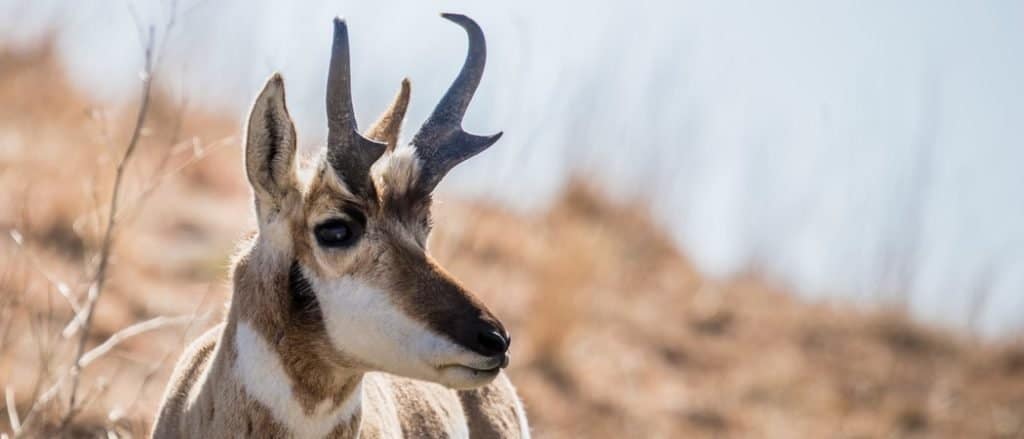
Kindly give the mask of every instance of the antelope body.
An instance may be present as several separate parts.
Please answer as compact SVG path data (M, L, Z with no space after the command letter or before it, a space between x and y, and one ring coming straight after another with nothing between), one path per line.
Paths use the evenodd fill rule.
M283 80L276 74L270 78L251 109L246 136L245 169L253 191L259 230L233 268L233 295L225 322L204 334L189 347L176 366L153 428L155 438L288 437L529 437L529 432L521 402L502 370L508 363L509 334L491 312L432 259L424 246L430 230L431 192L452 167L495 143L501 135L476 136L461 130L461 121L482 74L486 53L480 26L463 15L443 14L469 33L469 54L457 78L410 145L398 146L399 129L408 103L410 86L405 80L395 101L364 135L357 130L351 99L347 26L336 18L327 90L329 140L309 183L300 183L295 170L296 135L286 107Z

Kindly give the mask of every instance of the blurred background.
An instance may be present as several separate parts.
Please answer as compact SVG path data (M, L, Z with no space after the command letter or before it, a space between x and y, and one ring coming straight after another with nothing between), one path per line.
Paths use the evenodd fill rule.
M345 16L350 24L355 110L364 127L387 105L404 76L414 85L405 134L415 131L457 72L466 51L463 31L436 16L441 10L467 13L482 25L489 41L488 67L465 124L470 132L506 132L499 144L456 170L443 183L432 251L519 333L511 372L539 437L677 437L681 434L734 437L1024 437L1024 174L1017 169L1024 159L1024 4L1017 2L703 2L689 1L597 2L302 2L185 0L80 2L0 0L0 232L0 384L5 388L3 432L30 423L52 434L144 436L174 360L188 340L222 318L229 258L237 241L254 228L247 185L241 172L239 132L249 104L272 71L283 72L302 150L311 155L325 142L324 90L332 17ZM97 287L116 172L135 125L144 78L154 86L135 152L126 166L104 285ZM89 366L69 374L83 332ZM96 316L83 324L81 314L93 302ZM149 76L143 54L153 53Z

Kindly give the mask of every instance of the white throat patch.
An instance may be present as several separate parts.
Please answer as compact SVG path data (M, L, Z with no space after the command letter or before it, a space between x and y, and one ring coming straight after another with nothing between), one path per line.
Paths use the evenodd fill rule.
M323 401L308 415L293 394L291 380L287 374L279 357L264 338L246 322L238 322L234 341L237 357L234 367L234 373L243 385L246 392L270 411L276 421L283 425L297 438L323 438L334 430L337 425L350 419L361 405L362 393L361 383L355 390L352 395L339 405L335 407L332 399Z

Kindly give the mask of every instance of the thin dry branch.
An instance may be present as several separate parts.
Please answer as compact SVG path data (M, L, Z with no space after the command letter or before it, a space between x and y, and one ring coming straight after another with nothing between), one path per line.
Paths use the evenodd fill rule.
M37 398L35 398L24 418L22 422L20 431L17 429L13 431L13 437L18 438L22 437L30 431L30 427L38 414L45 407L57 396L65 381L70 375L69 371L60 376L57 381L53 384Z
M11 428L15 431L21 430L21 422L17 410L15 403L16 403L14 391L13 387L7 386L5 389L5 399L8 417Z
M117 166L112 190L110 208L108 212L107 223L99 254L99 261L93 286L89 291L87 301L81 315L82 326L70 371L71 381L68 410L61 424L65 428L75 412L75 407L83 356L91 328L91 323L96 305L103 292L106 281L118 209L118 202L126 169L139 143L148 112L152 89L153 57L155 30L151 25L145 47L143 72L141 76L142 84L140 103L134 127L128 144Z
M102 208L107 214L105 221L93 221L98 226L104 222L100 247L93 260L95 264L84 300L71 294L67 285L46 272L33 256L29 255L30 262L70 305L74 315L64 330L65 338L78 337L73 343L73 353L69 367L58 374L42 394L32 398L32 404L22 419L13 404L8 404L7 413L15 438L31 434L33 422L39 423L40 414L63 394L63 390L68 390L67 408L60 420L59 428L64 432L89 399L103 393L86 392L79 381L83 369L114 350L122 342L132 337L167 326L189 323L195 320L195 315L175 317L157 317L122 329L91 350L86 350L97 305L104 292L109 275L113 245L124 216L125 187L131 184L126 171L146 132L145 125L150 109L154 72L176 18L177 0L170 0L170 18L165 27L162 41L158 41L154 27L150 26L146 36L140 26L140 38L144 53L140 101L131 135L116 167L109 205ZM180 113L173 136L168 142L170 147L156 169L159 178L135 200L140 205L168 177L202 158L202 154L195 154L183 165L171 172L164 172L178 143L181 125ZM24 251L19 234L15 230L11 236ZM7 400L13 400L13 389L7 389Z
M126 413L134 408L142 397L154 376L158 373L160 369L168 360L175 349L167 349L158 361L150 365L133 399L122 410ZM199 312L206 304L213 287L208 287L202 297L193 310L191 314L192 318L188 324L181 332L179 343L181 349L187 346L187 337L189 332L193 329L195 324L199 319L197 317ZM208 312L203 315L201 320L205 320L209 317L210 313Z
M85 367L108 352L126 339L151 331L169 326L173 326L190 323L194 319L194 315L182 315L184 316L170 317L162 316L134 324L123 329L112 335L102 344L84 354L79 361L80 367Z
M81 307L75 299L70 294L71 290L68 284L58 279L46 270L39 261L37 257L24 243L24 236L17 229L11 229L9 234L19 250L24 254L31 268L38 272L63 297L75 313L81 312Z
M211 143L204 148L200 144L196 139L180 142L172 147L172 152L178 150L180 146L189 145L189 149L192 153L190 157L179 165L159 175L155 178L133 199L127 204L127 208L122 210L119 215L126 215L139 212L148 198L168 180L172 177L176 176L186 169L208 157L210 153L226 145L233 145L238 137L233 135L221 138ZM166 169L166 163L160 167Z
M127 215L136 213L140 210L147 199L167 181L179 175L185 170L205 159L225 146L237 144L238 136L230 135L211 142L204 146L195 138L178 142L169 149L168 162L176 154L182 151L190 151L191 155L184 161L171 169L166 169L166 164L157 168L165 168L164 172L151 178L150 183L133 197L129 197L121 202L117 220L125 219ZM82 218L97 215L100 209L109 209L109 204L104 204L91 209L79 217ZM72 328L71 333L75 332L78 328Z
M4 352L8 342L14 322L15 309L19 306L18 300L20 295L20 290L8 292L0 297L0 352ZM0 281L7 285L19 285L23 283L12 280L15 275L15 264L10 264L5 267Z

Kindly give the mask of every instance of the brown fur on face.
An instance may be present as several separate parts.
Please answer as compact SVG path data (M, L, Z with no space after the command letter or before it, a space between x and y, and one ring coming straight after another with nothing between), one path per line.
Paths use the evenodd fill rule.
M458 344L471 345L480 327L488 325L506 335L506 330L487 308L430 257L425 247L430 228L431 197L415 191L419 161L411 147L402 147L390 150L374 165L372 197L359 197L348 190L343 180L326 164L321 164L305 192L302 213L292 228L295 256L302 266L321 278L354 277L382 291L411 318ZM365 228L359 241L350 248L339 250L319 247L313 233L317 225L333 219L352 220L365 218ZM377 132L380 140L397 138L397 133ZM398 98L408 98L404 91ZM393 130L399 125L390 122ZM405 107L393 105L392 109Z

